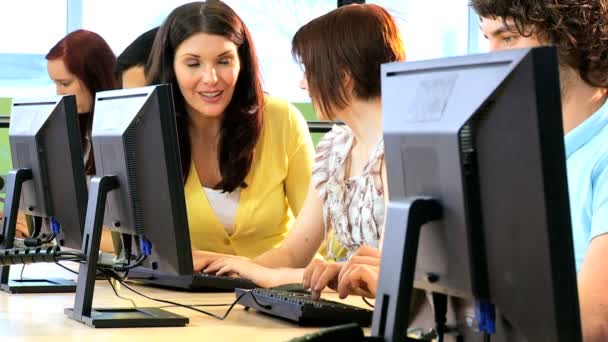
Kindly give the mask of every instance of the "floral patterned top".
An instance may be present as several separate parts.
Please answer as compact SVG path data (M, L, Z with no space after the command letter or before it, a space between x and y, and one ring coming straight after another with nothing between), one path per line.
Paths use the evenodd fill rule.
M313 185L323 201L323 214L326 238L330 229L335 230L331 236L337 238L340 243L347 248L349 257L362 245L367 245L378 248L379 243L383 228L385 209L383 184L381 170L384 153L384 145L382 139L378 142L360 175L345 179L345 166L350 154L353 143L354 136L348 127L335 125L321 140L317 145L312 177ZM327 256L331 259L336 259L331 255Z

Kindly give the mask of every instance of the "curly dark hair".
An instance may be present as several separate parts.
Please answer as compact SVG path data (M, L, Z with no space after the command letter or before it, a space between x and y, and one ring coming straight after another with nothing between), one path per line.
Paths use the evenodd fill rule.
M515 31L524 36L529 36L535 32L541 41L555 45L558 49L561 63L569 66L578 71L582 79L589 84L597 87L608 88L608 0L471 0L470 5L481 17L490 18L500 18L507 27L507 20L512 18Z

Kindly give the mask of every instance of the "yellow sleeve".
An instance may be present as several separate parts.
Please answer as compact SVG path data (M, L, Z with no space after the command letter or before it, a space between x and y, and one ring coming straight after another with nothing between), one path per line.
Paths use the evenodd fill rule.
M314 151L312 141L307 124L302 115L294 106L290 104L288 109L289 115L289 133L287 136L289 149L288 158L288 171L285 180L285 192L291 209L296 217L302 207L307 194L312 171L312 166L314 155Z

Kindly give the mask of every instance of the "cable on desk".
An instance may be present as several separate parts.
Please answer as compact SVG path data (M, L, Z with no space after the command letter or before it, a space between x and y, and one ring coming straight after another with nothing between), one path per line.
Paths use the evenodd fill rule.
M124 283L123 279L117 279L118 282L126 288L135 293L147 299L175 306L192 310L209 316L215 318L219 320L223 320L227 317L234 307L240 300L244 296L248 294L252 296L253 299L259 306L269 309L272 307L269 305L265 305L258 302L256 297L251 291L247 291L238 296L235 301L231 304L223 316L216 315L212 313L202 310L198 309L191 305L186 305L166 300L151 297L144 294L132 288L128 285Z
M186 306L195 307L221 307L230 306L233 304L231 303L222 303L218 304L189 304ZM178 307L180 306L172 305L164 305L166 306L161 306L158 308L173 308Z
M123 286L129 290L145 298L170 305L164 307L172 307L170 306L185 308L207 315L220 320L224 320L229 314L242 297L248 294L252 296L254 302L261 307L271 310L271 306L259 303L256 297L251 291L247 291L238 296L235 301L230 304L211 304L189 305L182 304L175 302L151 297L140 292L125 283L123 278L115 272L113 270L100 267L96 269L103 274L109 282L116 296L122 299L131 301L134 307L137 307L135 303L132 299L123 297L118 294L118 292L112 283L110 278L114 278ZM201 306L213 307L226 306L230 306L222 317L209 312L195 308ZM65 260L83 263L83 258L79 259L75 257L81 257L82 254L70 252L64 252L66 256L74 254L74 260L63 259ZM79 273L59 264L56 259L55 263L66 270L75 274Z
M144 296L133 289L127 286L123 282L127 277L129 270L134 268L142 264L145 260L147 256L144 254L142 254L135 263L131 265L114 267L110 269L98 267L98 271L109 281L117 297L122 299L131 301L134 307L137 307L135 303L132 299L121 297L118 293L114 285L109 278L113 278L130 290L135 293ZM216 304L206 304L186 305L175 303L179 305L169 305L158 307L160 308L181 307L185 306L194 307L218 307L234 305L232 303ZM121 275L117 272L125 272L125 275Z
M123 300L130 301L133 307L136 308L138 307L133 299L124 297L120 295L114 285L111 280L111 275L107 274L110 273L105 271L106 270L100 269L101 272L106 279L110 285L112 289L117 297Z
M55 264L60 267L76 275L78 275L78 272L71 269L63 265L58 262L55 263Z
M104 269L100 268L96 269L98 270L99 274L103 275L110 284L116 296L121 299L129 301L132 303L133 307L137 307L136 303L131 299L129 298L123 297L119 294L114 285L111 281L111 275L108 275ZM74 274L78 275L78 272L71 269L59 263L56 263L56 265Z
M368 298L361 296L363 297L361 297L364 302L369 306L372 308L374 308L374 305L370 303L367 299Z
M76 275L78 275L78 272L71 269L59 263L56 263L56 265L64 269L65 270L70 272ZM103 275L99 268L96 270L98 271L97 275ZM82 263L81 261L80 263Z
M136 303L131 299L126 297L122 297L118 292L114 285L111 281L111 278L117 279L120 283L124 285L122 282L124 278L122 278L115 272L111 270L98 267L97 270L107 279L110 284L116 296L121 299L130 301L132 303L133 307L137 307ZM214 307L229 306L233 304L197 304L195 305L187 305L193 307ZM168 305L159 307L161 308L179 307L183 305ZM66 269L67 269L64 265L58 265ZM137 292L130 288L128 289L137 293ZM77 272L70 270L72 272L78 274Z

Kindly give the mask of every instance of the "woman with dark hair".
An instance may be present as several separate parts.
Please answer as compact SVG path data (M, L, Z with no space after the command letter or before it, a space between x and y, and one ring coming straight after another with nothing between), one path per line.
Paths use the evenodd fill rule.
M148 84L145 75L145 66L151 52L153 43L159 27L156 27L147 31L139 36L128 46L124 50L117 58L116 62L115 75L122 88L133 88L146 86Z
M386 185L382 131L382 108L380 96L380 66L384 63L405 60L405 49L397 26L390 14L380 6L368 4L343 6L313 20L298 30L292 41L292 53L303 64L305 71L301 86L309 91L315 109L322 117L341 120L346 126L336 126L318 143L310 190L303 208L292 230L282 245L251 261L236 257L208 258L202 266L204 272L235 273L265 287L288 283L302 282L317 294L329 284L336 286L338 275L344 264L313 259L316 251L332 229L336 239L353 255L362 246L377 249L383 232Z
M237 14L220 0L185 4L175 9L164 22L156 36L146 70L146 76L151 84L167 83L172 85L173 90L188 218L195 270L200 269L199 262L215 252L254 258L279 244L293 223L293 215L300 211L309 184L313 149L306 123L300 113L285 101L263 94L257 58L249 31Z
M116 89L117 83L114 74L116 59L114 53L104 39L96 33L80 29L70 33L53 46L45 57L47 61L47 70L50 78L55 83L57 95L76 95L77 109L79 116L79 123L82 141L83 155L85 166L85 173L90 176L95 174L95 165L91 140L95 94L100 91ZM113 251L110 235L104 231L101 250L108 251Z

